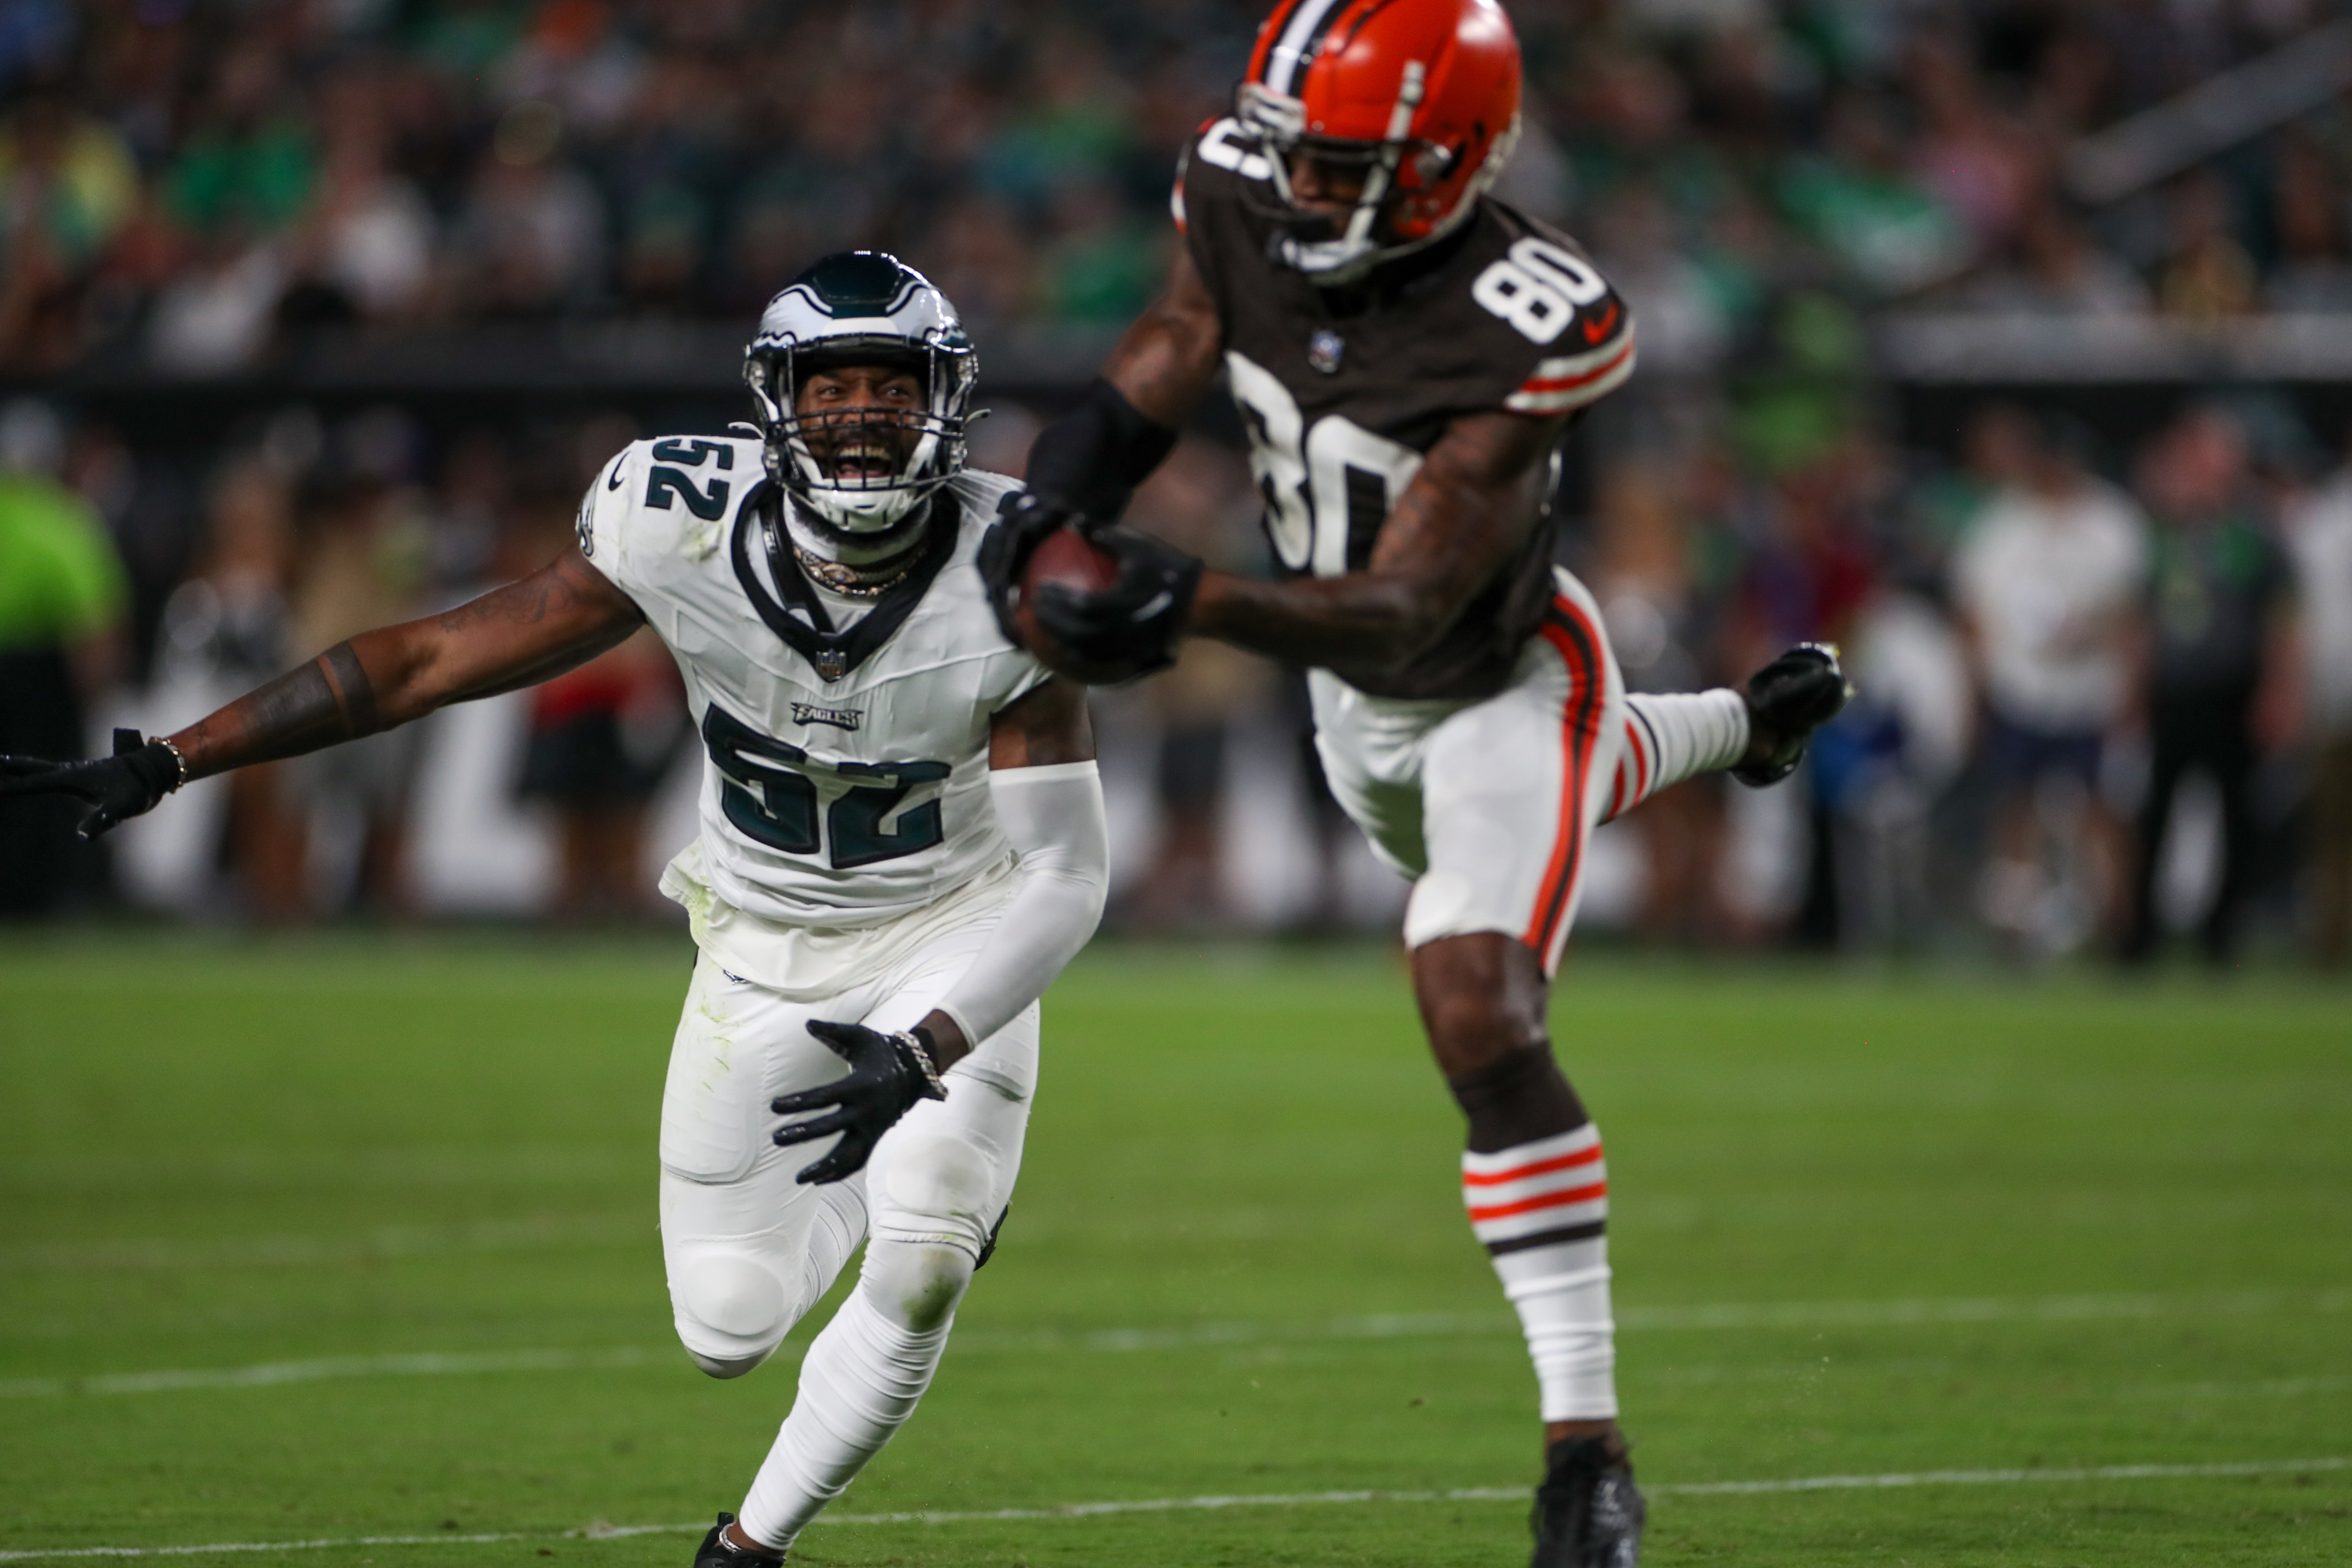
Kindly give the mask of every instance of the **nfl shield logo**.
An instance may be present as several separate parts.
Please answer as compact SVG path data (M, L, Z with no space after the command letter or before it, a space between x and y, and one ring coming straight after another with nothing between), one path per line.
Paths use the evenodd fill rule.
M1307 353L1308 363L1318 372L1328 374L1334 374L1339 370L1345 346L1343 339L1337 333L1328 329L1316 331L1310 339Z

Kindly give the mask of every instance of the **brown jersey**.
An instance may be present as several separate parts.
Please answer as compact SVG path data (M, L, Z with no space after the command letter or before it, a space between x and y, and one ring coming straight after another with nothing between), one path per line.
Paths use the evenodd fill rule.
M1632 313L1566 235L1486 197L1442 262L1407 284L1380 292L1320 289L1277 258L1279 205L1266 164L1230 118L1208 124L1186 149L1171 205L1218 311L1233 395L1247 428L1274 554L1285 573L1332 576L1365 568L1391 507L1454 418L1501 409L1544 416L1580 408L1622 384L1634 366ZM1499 689L1553 593L1548 500L1534 500L1522 548L1475 597L1438 644L1402 669L1334 671L1364 692L1402 698L1480 697Z

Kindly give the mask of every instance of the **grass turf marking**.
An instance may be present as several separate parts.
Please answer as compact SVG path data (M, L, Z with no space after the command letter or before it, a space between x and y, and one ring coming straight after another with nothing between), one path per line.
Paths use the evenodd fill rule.
M383 1226L334 1237L298 1234L255 1235L195 1241L153 1238L59 1244L29 1244L0 1248L0 1272L79 1272L252 1267L271 1268L334 1265L384 1259L542 1250L571 1247L607 1247L647 1240L656 1234L650 1217L634 1212L540 1217L445 1226Z
M2328 1313L2352 1309L2352 1289L2309 1292L2260 1291L2219 1295L2134 1295L1730 1304L1627 1310L1617 1317L1617 1328L1627 1331L1697 1331L1818 1327L1890 1327L1960 1323L2227 1317L2305 1309ZM262 1363L248 1366L0 1380L0 1399L246 1388L344 1379L629 1368L677 1360L673 1349L622 1346L598 1349L540 1349L474 1352L419 1352ZM1308 1323L1213 1322L1164 1330L1117 1329L1066 1334L973 1331L950 1342L962 1353L1076 1349L1122 1352L1252 1344L1518 1333L1516 1321L1497 1313L1379 1314Z
M2326 1375L2232 1382L2201 1382L2142 1384L2119 1391L2123 1396L2142 1399L2272 1397L2291 1398L2352 1390L2352 1375Z
M2220 1318L2297 1310L2328 1312L2352 1311L2352 1289L2336 1288L2312 1291L2267 1290L2185 1295L2147 1294L1740 1303L1622 1309L1614 1317L1619 1331L1656 1331L2087 1321L2148 1318ZM1499 1310L1484 1313L1377 1314L1290 1325L1251 1322L1204 1323L1165 1329L1118 1329L1060 1334L976 1331L950 1342L961 1350L1066 1350L1135 1351L1270 1342L1449 1336L1484 1331L1518 1333L1517 1320Z
M636 1367L679 1357L676 1351L662 1352L625 1346L597 1350L529 1350L474 1352L425 1352L263 1363L234 1368L171 1370L68 1378L37 1378L0 1382L0 1397L33 1397L83 1394L142 1394L207 1389L247 1388L343 1379Z
M2070 1483L2162 1479L2224 1479L2352 1468L2352 1457L2328 1457L2299 1460L2179 1465L2152 1464L2054 1469L1951 1470L1651 1485L1649 1492L1658 1496L1727 1496L1946 1486ZM1312 1493L1209 1495L1188 1498L1102 1501L1050 1508L818 1515L815 1524L893 1525L1068 1520L1124 1514L1376 1503L1525 1501L1530 1489L1523 1487L1433 1490L1339 1490ZM567 1539L600 1540L705 1531L710 1526L699 1523L618 1526L602 1523L561 1532L429 1533L352 1537L268 1542L229 1542L174 1546L0 1550L0 1562L58 1561L70 1559L155 1557L307 1551L403 1545L495 1543Z

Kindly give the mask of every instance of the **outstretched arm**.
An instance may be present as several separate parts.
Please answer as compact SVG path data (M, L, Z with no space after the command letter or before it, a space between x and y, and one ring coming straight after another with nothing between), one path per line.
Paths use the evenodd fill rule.
M644 623L637 606L572 547L542 570L443 614L360 634L168 738L182 756L190 780L255 763L297 755L411 721L449 703L493 695L551 679L614 647Z
M1385 668L1402 666L1437 641L1524 544L1567 419L1495 412L1458 417L1438 441L1390 513L1366 569L1337 577L1267 582L1209 571L1201 579L1186 629L1293 663Z
M537 574L442 615L360 634L163 741L140 743L135 731L117 731L117 755L87 763L58 763L28 758L0 758L0 795L62 794L80 798L92 807L79 830L90 838L150 808L183 783L247 764L294 756L410 721L450 702L482 697L549 679L615 646L644 622L637 606L572 549Z

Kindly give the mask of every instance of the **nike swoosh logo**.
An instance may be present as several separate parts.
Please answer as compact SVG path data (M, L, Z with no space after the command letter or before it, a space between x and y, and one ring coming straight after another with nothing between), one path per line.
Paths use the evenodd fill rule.
M1139 624L1148 620L1172 604L1172 592L1162 590L1132 615L1131 619Z
M1590 321L1582 323L1582 331L1588 343L1598 343L1613 327L1618 319L1619 308L1616 301L1611 300L1603 316L1595 321Z
M625 466L622 462L616 459L607 479L605 488L608 491L619 489L624 479L623 469Z

